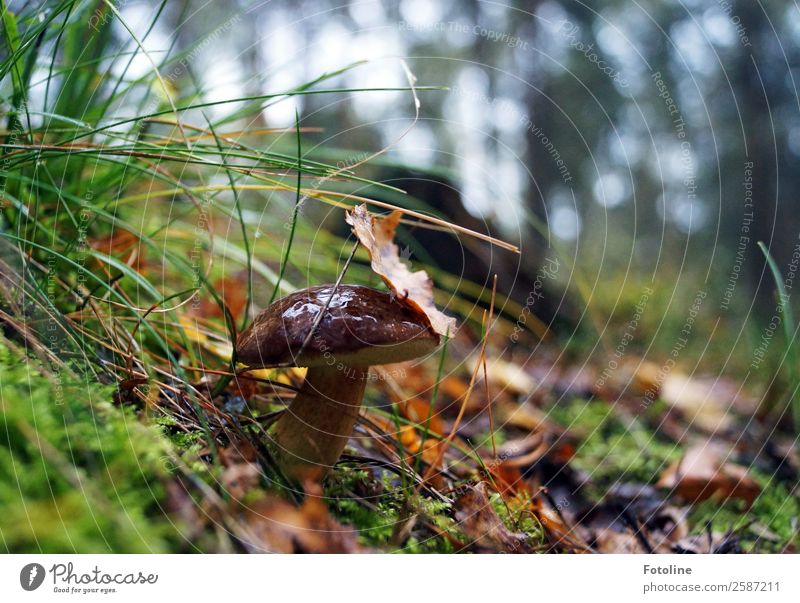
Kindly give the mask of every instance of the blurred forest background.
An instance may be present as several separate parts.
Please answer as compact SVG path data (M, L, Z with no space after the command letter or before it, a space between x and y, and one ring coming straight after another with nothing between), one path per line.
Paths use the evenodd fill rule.
M698 289L709 292L697 338L704 344L711 332L741 334L738 343L720 342L723 363L730 352L745 367L774 309L774 285L755 242L763 240L786 272L799 237L796 204L800 179L792 166L800 156L800 115L797 90L800 16L796 3L711 0L648 3L555 1L502 3L462 1L339 2L274 0L270 2L170 2L142 45L152 52L192 50L173 82L207 101L287 89L358 60L369 62L330 81L331 87L402 86L407 82L397 57L405 57L419 84L447 86L449 90L420 92L421 114L413 130L365 170L366 176L402 187L457 221L522 243L522 257L484 256L477 267L468 252L438 259L449 271L481 281L497 270L502 288L524 301L547 258L560 253L576 268L562 271L535 313L570 337L579 336L589 318L584 307L596 309L592 337L615 325L607 322L627 297L637 301L644 287L655 285L659 309L644 316L658 348L666 316L675 313L679 324ZM413 119L413 106L406 91L339 96L297 96L267 109L259 117L264 127L292 126L298 110L303 125L324 127L319 148L379 149L394 142ZM130 25L144 30L159 3L126 2L118 7ZM146 58L136 56L132 74L145 74L151 68ZM583 297L560 295L565 289L583 290ZM391 163L418 168L394 170Z

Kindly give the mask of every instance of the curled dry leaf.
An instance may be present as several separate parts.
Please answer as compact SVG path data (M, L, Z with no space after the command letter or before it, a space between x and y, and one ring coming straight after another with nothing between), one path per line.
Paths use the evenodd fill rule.
M669 466L661 476L657 486L674 490L676 494L690 501L700 501L712 498L719 500L734 498L743 499L749 507L761 491L759 486L744 467L727 462L726 450L712 442L708 442L691 447L680 460Z
M384 281L398 300L420 311L426 315L434 331L440 335L451 336L455 333L456 323L455 319L444 314L436 308L433 298L433 284L427 273L423 270L412 272L401 258L399 248L394 242L395 231L403 214L396 210L384 218L377 218L368 211L366 205L362 204L347 212L346 220L355 235L370 255L372 268Z
M526 534L519 532L512 532L505 526L489 500L486 484L481 482L474 486L468 486L466 494L458 498L454 503L455 517L464 533L471 539L471 543L479 549L489 552L524 553L532 552Z

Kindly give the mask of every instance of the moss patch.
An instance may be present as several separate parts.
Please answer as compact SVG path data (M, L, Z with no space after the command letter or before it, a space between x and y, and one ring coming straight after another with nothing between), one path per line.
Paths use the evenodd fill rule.
M164 483L168 478L164 440L157 428L146 426L132 414L110 405L112 390L106 386L80 382L64 374L45 379L33 366L13 357L0 342L0 517L0 543L6 552L89 553L125 552L129 553L178 551L186 548L179 531L163 511Z

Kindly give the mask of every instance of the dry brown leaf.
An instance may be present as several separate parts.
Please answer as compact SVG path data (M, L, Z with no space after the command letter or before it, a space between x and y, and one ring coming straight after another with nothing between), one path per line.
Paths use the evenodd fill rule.
M220 479L221 484L226 492L235 500L243 500L249 492L259 486L261 475L261 471L258 463L246 462L232 465L224 469Z
M389 459L398 460L396 445L391 441L396 440L400 442L406 454L406 462L413 466L416 462L415 456L422 450L422 461L432 466L439 458L439 453L443 445L441 440L430 436L423 440L422 429L411 425L406 425L397 430L394 422L380 415L373 413L367 413L369 420L379 430L381 435L389 435L389 440L384 442L384 438L377 438L375 444ZM436 433L432 427L429 433Z
M496 418L499 424L505 427L515 427L532 432L542 430L552 433L563 433L564 430L550 420L545 412L526 402L519 404L502 400L495 404Z
M502 466L509 468L528 468L544 457L552 461L559 461L566 462L574 452L573 447L563 438L544 431L538 431L523 438L506 441L498 450L498 455L502 460Z
M633 533L629 532L620 532L608 528L597 530L594 534L593 547L601 553L612 554L637 554L646 553L647 551Z
M590 548L585 544L581 526L572 527L566 523L566 518L549 504L544 496L536 496L531 503L531 511L535 516L542 527L549 542L554 548L577 553L589 552Z
M141 273L146 266L145 249L137 235L126 230L117 229L111 234L105 237L90 240L88 243L91 248L103 254L118 258L125 263ZM99 259L95 259L99 266L104 266L106 263Z
M464 380L459 377L452 375L448 375L443 377L439 384L440 392L454 401L458 401L464 396L465 396L469 388L469 384Z
M490 382L512 395L529 397L533 395L539 386L538 382L520 365L494 357L487 360L487 370ZM476 363L482 362L478 355L475 355L470 358L470 369L474 370Z
M749 507L761 491L759 486L744 467L726 461L727 454L723 447L710 442L692 446L680 460L669 466L662 475L657 486L672 489L680 496L691 501L700 501L712 498L719 500L734 498L743 499Z
M371 259L371 267L386 283L398 300L424 313L429 320L434 331L440 335L453 336L456 329L456 320L444 314L435 307L433 296L433 282L424 270L412 272L400 257L399 247L393 242L395 231L403 215L401 211L395 211L384 218L375 218L367 209L367 205L363 204L346 213L346 222L351 225L353 233L367 250Z
M280 498L270 495L265 497L248 507L245 518L248 525L259 541L250 544L255 551L279 553L349 553L360 552L355 531L338 523L329 513L323 501L321 489L306 485L307 494L303 503L298 507Z
M445 426L437 410L432 409L428 401L418 397L410 397L402 402L399 406L401 412L406 418L423 427L427 425L429 432L440 435L445 434Z
M526 553L531 551L527 536L521 532L512 532L505 526L489 500L486 484L480 481L476 486L468 486L467 493L457 499L454 504L455 512L455 517L464 533L471 539L471 544L483 550L491 552Z
M723 387L723 383L714 378L707 378L691 377L678 373L674 373L667 376L661 386L660 397L683 414L693 424L710 433L730 428L733 422L729 410L733 403L736 396L736 391L731 392L729 388Z
M220 461L225 468L220 478L221 484L233 500L242 500L250 492L259 486L262 474L257 459L257 453L254 447L248 442L238 442L219 450Z
M239 271L216 280L213 284L214 289L231 314L237 323L244 311L247 304L247 282L248 276L246 271ZM199 303L190 307L190 313L207 319L213 317L225 319L223 309L212 296L200 297Z

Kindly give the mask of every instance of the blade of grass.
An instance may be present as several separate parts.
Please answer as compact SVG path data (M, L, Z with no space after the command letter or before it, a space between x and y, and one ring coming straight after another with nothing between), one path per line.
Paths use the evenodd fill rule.
M796 347L794 343L794 335L796 331L796 327L790 302L779 267L764 243L759 240L758 245L765 257L775 283L779 299L779 303L783 317L783 324L786 341L785 356L788 367L788 383L789 397L788 403L792 411L795 432L800 432L800 397L795 394L798 388L797 373L797 360Z
M296 110L297 164L297 181L295 197L295 202L292 213L288 239L276 282L268 304L272 304L278 294L282 280L284 276L289 259L295 235L297 221L301 204L301 198L302 170L301 166L302 156L302 152L299 119L299 114Z

